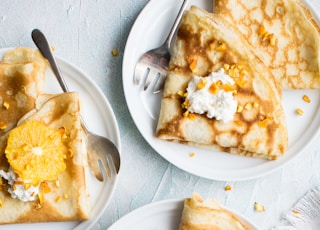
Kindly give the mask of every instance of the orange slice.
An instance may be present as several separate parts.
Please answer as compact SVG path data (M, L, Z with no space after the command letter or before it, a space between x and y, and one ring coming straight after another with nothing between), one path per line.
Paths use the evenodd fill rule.
M27 122L20 126L12 130L9 134L8 141L5 153L9 163L19 177L26 181L32 182L33 184L37 184L43 181L48 181L57 180L58 174L65 170L66 167L65 160L67 152L67 147L63 144L61 131L57 130L51 129L36 120Z

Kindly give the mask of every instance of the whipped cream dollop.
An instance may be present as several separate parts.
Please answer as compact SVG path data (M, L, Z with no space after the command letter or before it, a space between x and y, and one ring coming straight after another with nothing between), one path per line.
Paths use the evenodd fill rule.
M8 171L8 172L3 171L5 170L0 170L0 177L2 177L6 180L7 180L9 185L8 191L11 195L12 198L21 200L22 202L34 201L39 193L39 185L35 186L31 185L33 184L28 184L28 186L25 186L26 182L19 178L15 172L13 170L11 166Z
M188 84L187 91L187 96L186 98L189 103L188 108L188 112L202 114L206 113L208 118L214 118L217 120L221 120L225 122L232 120L237 109L237 102L234 98L232 91L225 91L223 87L219 87L215 93L212 92L212 84L217 84L220 80L220 84L224 85L228 84L232 86L232 85L236 84L231 77L224 72L224 69L221 69L217 72L213 72L208 76L204 78L203 77L193 76ZM203 85L203 87L199 87L199 83ZM205 83L202 82L205 81Z

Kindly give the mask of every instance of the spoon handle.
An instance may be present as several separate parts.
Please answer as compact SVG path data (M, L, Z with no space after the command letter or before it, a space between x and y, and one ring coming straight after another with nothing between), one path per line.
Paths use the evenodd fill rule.
M67 85L62 75L54 57L51 49L47 39L43 33L38 29L34 29L31 35L34 42L43 56L49 61L51 68L59 83L64 93L65 92L69 92L68 86ZM88 128L81 116L81 120L82 126L86 134L88 134L89 133Z

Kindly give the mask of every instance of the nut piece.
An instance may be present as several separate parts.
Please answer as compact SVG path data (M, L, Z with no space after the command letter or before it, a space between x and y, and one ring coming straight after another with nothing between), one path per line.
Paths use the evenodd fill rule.
M265 210L264 206L260 204L257 202L255 202L254 205L254 210L257 212L264 212Z
M303 116L303 112L304 113L302 109L298 108L297 107L296 112L297 114L301 116L302 114Z
M306 95L304 95L303 98L304 101L308 103L312 102L311 101L310 98Z

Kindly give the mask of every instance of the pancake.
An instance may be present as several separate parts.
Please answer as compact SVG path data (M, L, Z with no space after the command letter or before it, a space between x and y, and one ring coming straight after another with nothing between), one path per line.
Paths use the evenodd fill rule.
M220 206L219 202L214 199L209 199L203 200L198 193L194 193L192 198L186 198L184 202L184 206L181 219L180 221L179 230L209 230L214 229L243 230L247 230L252 229L247 226L237 217L234 214Z
M288 138L285 115L281 102L281 91L275 82L273 75L260 59L255 56L248 45L243 41L237 31L233 30L231 25L220 16L211 14L193 5L185 14L181 22L173 48L167 76L161 101L161 106L159 118L156 130L156 136L161 139L247 156L274 159L285 154ZM231 77L235 83L232 90L232 97L238 104L232 120L225 121L215 118L208 118L206 111L202 114L191 112L184 107L187 101L184 96L188 85L195 75L206 80L209 74L223 71ZM214 104L212 108L219 108L219 104ZM226 101L218 102L223 105Z
M52 129L59 130L62 126L66 132L68 140L66 145L69 153L65 160L66 164L66 169L58 175L58 181L46 181L46 190L42 189L42 200L38 199L31 201L24 202L20 200L12 198L8 192L8 184L1 185L0 198L2 206L0 209L0 223L4 224L32 222L72 221L73 220L87 220L90 215L89 195L87 190L86 173L86 153L85 136L81 127L79 111L80 111L78 94L73 92L54 95L43 95L39 96L36 102L36 108L25 115L18 123L18 127L26 122L36 120Z
M20 47L12 50L5 54L4 58L0 63L0 131L0 159L3 159L3 152L5 145L8 131L15 127L19 119L26 113L35 108L35 101L39 94L43 93L45 77L45 73L47 66L47 61L43 58L39 52L29 48L24 48ZM0 164L0 170L2 165Z
M245 0L214 0L214 11L235 27L252 47L255 53L271 70L282 89L309 89L320 88L320 29L312 15L309 9L298 0L259 0L255 1Z

